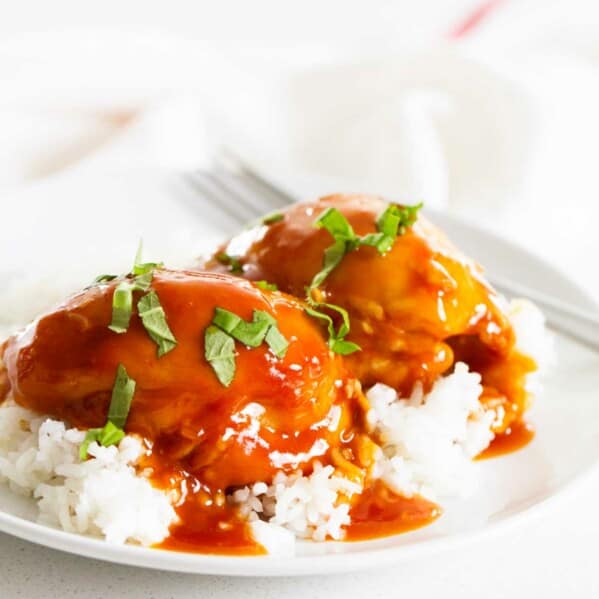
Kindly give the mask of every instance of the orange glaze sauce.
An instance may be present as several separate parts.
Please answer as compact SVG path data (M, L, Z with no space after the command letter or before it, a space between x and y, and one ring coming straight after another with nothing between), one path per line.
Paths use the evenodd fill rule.
M448 340L453 350L456 361L465 361L473 371L480 373L482 378L483 392L480 399L482 404L488 408L494 409L497 415L497 420L493 427L494 432L499 435L508 430L511 425L520 422L524 413L529 406L529 394L526 389L526 376L537 369L537 365L533 359L514 350L505 356L499 356L495 352L484 345L478 337L471 336L459 336Z
M148 456L142 458L139 469L151 473L149 477L154 487L178 494L178 499L175 504L175 510L179 520L169 529L169 536L159 543L155 547L167 550L208 554L235 555L262 555L267 552L254 540L245 521L240 518L234 507L227 503L224 490L204 484L192 474L183 469L185 461L180 459L177 443L171 443L167 440L161 439L153 447Z
M501 456L518 450L529 444L533 439L535 435L534 427L530 424L524 421L519 420L512 423L504 432L497 434L487 449L480 454L477 459L482 460Z
M350 510L351 524L346 527L346 541L359 541L388 536L414 530L431 523L441 515L441 509L433 503L421 497L406 498L395 494L377 479L371 487L364 490Z
M169 536L155 547L167 550L211 554L238 555L266 555L265 549L254 540L246 523L238 517L235 511L231 506L225 505L219 508L208 509L194 500L188 500L175 509L181 521L171 527Z

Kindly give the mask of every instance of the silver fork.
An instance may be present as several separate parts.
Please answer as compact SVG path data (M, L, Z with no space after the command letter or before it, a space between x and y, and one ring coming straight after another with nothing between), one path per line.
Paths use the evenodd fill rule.
M187 184L208 203L222 214L228 220L226 228L232 231L240 225L250 222L263 215L283 209L297 201L296 197L276 186L261 174L229 150L222 149L214 156L214 166L209 170L196 170L185 175ZM566 303L537 290L528 287L524 284L506 278L491 275L489 279L495 287L508 296L525 297L535 302L543 311L551 328L595 351L599 351L599 316L596 312L590 313L580 308Z
M230 225L237 227L252 221L261 216L287 207L291 204L295 203L298 199L274 185L243 162L229 150L222 149L214 155L213 164L210 170L196 170L185 175L186 182L191 188L225 217Z

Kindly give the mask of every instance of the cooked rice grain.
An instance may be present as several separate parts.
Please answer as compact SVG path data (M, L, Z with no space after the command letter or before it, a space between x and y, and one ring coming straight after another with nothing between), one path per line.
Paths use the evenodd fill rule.
M127 541L147 545L156 543L167 537L170 524L175 521L176 515L166 494L154 488L147 479L137 476L134 465L142 453L142 446L139 440L131 436L125 437L118 446L103 447L96 443L89 445L89 453L94 458L81 462L78 455L79 447L85 436L85 432L74 428L67 429L62 422L38 416L20 407L6 404L0 407L0 481L7 482L13 491L37 498L40 522L59 527L67 531L103 537L109 542L119 544Z

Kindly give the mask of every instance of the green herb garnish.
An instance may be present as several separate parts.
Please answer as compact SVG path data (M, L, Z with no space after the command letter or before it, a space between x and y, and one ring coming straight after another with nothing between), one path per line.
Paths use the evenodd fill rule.
M284 218L284 214L281 212L274 212L263 217L262 220L262 224L267 225L273 224L282 221Z
M145 263L141 263L141 258L142 244L140 243L136 255L132 270L128 278L120 282L116 287L113 293L112 312L112 317L109 329L119 334L125 333L128 329L132 313L133 297L133 291L147 291L151 284L153 277L155 268L161 268L164 264L151 262ZM102 275L111 277L113 275Z
M406 231L410 227L417 221L419 211L423 208L423 202L415 205L401 205L393 204L389 205L385 212L381 215L377 221L378 230L388 235L395 236L402 236Z
M132 273L134 275L138 278L154 271L155 269L163 267L163 263L147 262L149 263L137 263L133 266Z
M108 328L114 332L120 334L125 333L129 326L132 310L132 297L133 285L127 280L119 283L114 290L112 302L112 319Z
M133 379L129 378L125 368L122 364L119 364L115 381L113 387L107 422L103 428L88 429L85 438L79 449L79 456L82 461L87 459L89 445L93 442L97 442L106 447L119 443L125 435L123 430L127 420L131 404L135 391L136 383Z
M234 377L235 369L235 357L234 342L238 341L251 348L259 347L262 343L266 343L275 356L282 359L285 355L289 344L278 328L277 321L267 312L254 309L251 321L246 321L234 313L222 308L217 307L211 325L206 329L205 338L205 355L207 360L211 365L221 383L225 386L229 386ZM225 336L229 341L225 342Z
M227 388L234 378L236 368L235 357L235 343L233 338L215 325L210 325L206 330L204 335L205 347L205 357L211 366L220 382Z
M261 280L257 281L254 281L254 285L260 288L261 289L269 291L276 291L278 290L278 286L265 280Z
M173 334L168 325L165 312L160 303L158 296L155 291L150 291L139 300L137 305L139 315L145 328L149 335L158 347L158 357L162 356L176 347L177 342Z
M395 204L390 204L377 220L377 225L378 233L370 234L363 236L360 240L360 245L368 245L376 248L381 254L385 253L391 249L396 238L405 234L407 228L413 225L417 218L418 211L423 207L421 203L413 206L399 206Z
M270 325L265 336L265 341L275 356L282 359L286 354L289 343L279 330L276 319L266 312L258 310L254 310L253 317L254 321L260 321L268 323Z
M146 291L149 289L155 269L164 267L162 262L147 262L145 263L141 262L143 246L142 241L140 241L132 269L131 274L135 277L134 281L136 290Z
M315 318L317 318L325 322L327 326L329 336L328 345L333 352L343 355L347 355L352 353L361 349L359 345L344 339L350 331L350 324L348 312L339 306L327 303L318 303L310 300L311 307L304 308L307 314ZM332 317L321 310L327 310L337 312L341 317L342 321L338 329L336 330Z
M392 247L397 237L404 234L409 226L413 225L417 218L418 211L422 208L422 204L411 206L401 206L390 203L376 221L378 232L360 236L356 234L348 220L338 209L330 207L315 220L314 226L326 229L334 239L334 243L325 250L321 270L315 274L307 290L307 300L311 307L305 309L308 314L326 322L329 334L329 345L334 352L346 355L360 349L357 344L345 340L345 336L349 333L350 327L347 310L333 304L315 302L311 293L321 285L347 254L363 246L374 247L381 254L388 252ZM322 310L334 311L341 315L342 323L336 331L331 316Z
M351 225L344 215L336 208L328 208L315 220L314 226L326 229L334 239L334 243L325 250L322 269L315 275L310 285L310 290L319 287L322 283L347 254L362 246L368 246L375 247L379 253L383 254L390 250L397 236L403 235L408 227L414 224L417 218L418 211L422 208L422 204L411 206L401 206L391 203L379 217L376 222L378 232L360 236L355 233Z
M349 222L346 218L337 208L329 207L315 220L314 225L319 228L323 228L327 230L335 240L351 241L352 242L358 238Z
M215 315L212 322L236 340L250 347L257 347L262 344L266 336L270 323L262 319L256 319L256 315L258 311L254 311L253 320L249 323L232 312L217 307L215 310Z
M93 282L98 283L109 282L117 278L117 275L105 274L96 277Z
M289 343L276 326L271 326L268 330L265 339L266 342L272 352L276 357L281 358L285 357Z
M112 392L111 401L108 414L108 420L112 422L118 428L123 429L125 425L128 415L135 390L136 382L128 376L126 369L122 364L119 364L115 381Z
M112 310L112 319L108 329L120 334L125 333L128 329L132 313L133 291L147 291L151 283L153 275L153 269L136 277L132 280L128 279L120 282L115 289L113 293Z
M323 267L313 278L310 285L310 289L314 289L320 286L329 275L338 265L348 251L347 242L340 239L335 241L333 245L329 246L324 252Z
M243 267L238 257L229 255L225 252L219 252L215 257L217 261L224 265L228 266L231 273L234 274L243 274Z
M143 275L154 270L163 266L163 262L148 262L144 263L142 262L143 242L140 240L134 261L131 273L134 275Z
M95 428L87 430L84 440L79 448L79 457L81 461L85 461L87 459L89 446L92 442L97 442L106 447L110 445L119 443L124 436L124 432L117 428L112 423L108 422L104 428Z

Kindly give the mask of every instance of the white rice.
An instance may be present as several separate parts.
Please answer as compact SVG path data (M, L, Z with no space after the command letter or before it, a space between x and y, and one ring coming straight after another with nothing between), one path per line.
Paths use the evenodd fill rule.
M261 518L273 525L281 526L294 533L297 537L323 541L328 538L339 540L343 538L343 526L350 524L349 509L351 496L362 493L362 486L341 476L336 474L333 466L324 467L317 461L311 475L305 476L300 472L288 475L282 472L276 474L271 485L261 482L235 491L231 497L232 502L240 505L241 511L251 522Z
M0 482L6 482L13 491L34 497L39 508L39 521L72 532L102 537L112 543L156 544L167 536L169 527L177 519L169 494L153 488L149 481L136 472L135 465L143 450L141 442L133 436L126 436L119 445L106 448L92 442L89 449L92 459L81 462L77 453L86 433L6 402L0 409ZM484 411L478 400L481 391L480 374L468 371L466 364L456 364L453 374L439 379L427 395L417 384L409 398L400 398L393 389L381 384L374 385L366 394L371 406L366 418L370 433L380 447L370 476L382 479L393 491L408 497L418 494L434 500L452 496L467 496L476 488L476 468L471 459L485 449L493 438L491 427L496 415L491 411ZM236 491L228 498L248 520L256 540L271 553L293 555L296 538L319 541L344 538L344 526L350 523L350 499L363 491L360 485L340 475L333 467L316 463L311 475L277 473L272 481L260 481ZM534 358L542 369L550 363L551 347L545 332L543 315L530 302L516 301L509 308L520 350ZM280 455L282 467L286 455Z
M399 399L394 389L380 384L374 386L367 393L371 408L367 416L371 434L380 444L375 466L370 476L382 479L392 490L407 497L417 494L435 500L442 497L467 495L474 490L476 479L472 458L488 446L494 435L490 430L496 414L483 410L478 400L481 390L479 374L469 372L465 364L457 364L453 374L439 380L428 394L423 394L421 386L417 386L409 399ZM262 482L237 490L230 499L241 506L242 513L251 521L261 520L291 530L297 537L321 541L328 539L341 540L344 535L343 526L350 523L348 499L362 491L362 486L335 473L333 466L322 467L318 462L311 476L304 476L299 472L289 476L279 473L270 485Z
M545 317L539 308L528 300L522 298L510 301L507 312L516 335L516 349L525 355L532 357L538 366L537 370L527 376L526 387L533 399L543 390L541 382L545 375L555 362L555 353L554 340L545 327Z
M379 443L382 449L375 473L394 491L407 497L417 494L433 500L443 497L469 495L475 487L476 479L471 459L486 448L494 436L490 429L496 416L493 411L484 412L478 399L482 391L480 374L470 372L465 364L457 363L452 374L437 381L429 393L424 395L420 384L416 385L411 396L406 399L399 398L395 390L382 384L375 385L367 393L371 408L367 415L367 423L373 436Z
M143 452L139 439L127 435L118 446L103 447L96 443L90 444L88 452L94 457L83 462L79 459L79 449L86 432L74 428L66 429L63 422L41 417L20 407L5 404L0 409L0 481L7 482L13 491L36 498L39 509L39 521L68 531L103 537L109 542L117 544L129 542L151 545L167 537L170 524L175 521L176 515L166 494L155 489L145 478L137 476L133 465Z

